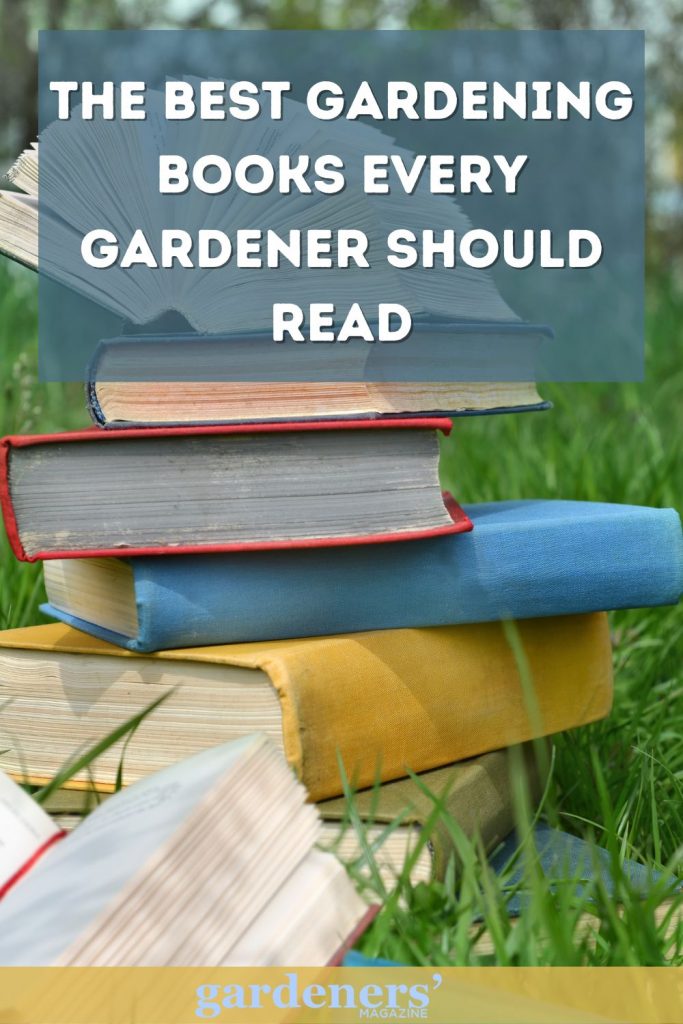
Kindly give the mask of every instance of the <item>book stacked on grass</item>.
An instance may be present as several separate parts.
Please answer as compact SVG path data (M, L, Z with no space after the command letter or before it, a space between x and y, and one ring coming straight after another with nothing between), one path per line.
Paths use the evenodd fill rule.
M500 295L488 271L435 265L429 273L397 270L386 261L374 261L368 270L351 265L343 270L293 268L281 259L277 269L207 271L196 267L178 289L176 277L142 266L108 268L106 289L82 260L64 260L64 251L80 252L83 220L108 225L123 245L148 212L109 201L100 209L103 189L62 189L57 207L51 194L40 196L44 230L55 243L39 252L39 146L37 142L22 153L8 174L13 190L0 190L0 251L98 304L103 310L102 322L111 322L111 336L102 340L88 372L88 407L96 423L107 426L226 423L479 413L548 408L533 383L539 348L552 332L546 327L523 323ZM264 299L274 273L278 293L307 307L312 295L323 295L341 312L356 302L369 309L379 301L403 303L413 317L412 349L433 344L435 360L462 367L461 382L413 382L409 379L371 383L372 374L347 374L346 367L365 367L374 347L365 343L323 346L325 367L340 360L346 370L334 384L318 372L307 382L291 381L289 353L284 356L284 374L269 382L253 382L254 346L266 341L262 356L273 370L282 350L272 344L272 313ZM425 223L462 233L470 221L450 197L432 195L420 185L415 197L416 208L391 196L360 197L353 222L371 238L404 224L408 208ZM59 123L45 130L60 132L52 147L52 171L69 183L91 165L94 140L111 147L117 127L105 121L73 122L64 134ZM270 127L267 140L258 124L225 125L225 132L237 131L236 146L287 152L326 144L318 123L313 140L305 116ZM347 199L326 195L323 205L296 204L296 222L290 225L277 206L277 219L283 238L343 220ZM352 144L354 152L395 149L390 139L372 127L346 124L324 126L336 148ZM121 194L145 194L148 169L132 156L123 166L107 166L108 178ZM244 226L245 210L219 196L205 196L205 224L218 223L228 234ZM279 195L260 196L253 223L268 223ZM502 380L490 382L491 363L501 367ZM246 381L234 375L246 356ZM225 333L225 308L230 301L230 333ZM308 350L305 360L320 358ZM164 153L162 133L156 140Z
M383 870L395 872L406 849L420 848L419 877L443 873L452 851L425 792L434 792L466 830L492 850L514 825L511 747L601 719L612 702L612 658L606 610L676 602L680 594L683 560L680 521L673 511L577 502L499 502L462 507L439 483L439 434L451 430L450 414L538 403L468 391L458 401L429 384L407 399L348 396L343 385L325 385L318 394L274 395L268 384L228 392L221 384L149 390L103 391L96 374L88 389L99 426L71 434L6 438L0 444L0 499L9 540L18 559L44 561L48 614L59 622L0 632L0 765L15 779L41 787L76 753L139 715L157 698L165 697L131 734L69 780L59 798L62 812L79 813L95 798L163 772L191 773L195 758L263 733L321 809L330 844L342 847L347 817L363 815L379 845L390 831L394 840ZM108 921L98 919L98 939L54 954L108 964ZM159 938L165 964L201 955L190 930L174 949ZM220 860L210 885L230 891L234 867ZM214 963L233 962L235 946L212 935ZM124 358L129 343L116 339L101 349L100 360ZM163 338L148 343L152 362L174 341ZM532 769L529 788L537 797L545 779ZM349 785L360 793L357 804L339 803ZM101 821L122 798L118 795L91 819ZM153 943L137 962L159 963ZM147 914L139 898L120 912ZM31 209L31 203L6 199L12 209ZM115 962L127 962L125 948L117 947ZM181 869L172 845L168 862ZM422 788L409 777L421 772Z
M44 563L50 613L64 622L0 633L0 672L6 704L0 724L3 768L37 786L45 783L75 751L132 718L163 693L169 695L127 743L122 765L120 744L70 782L61 810L79 810L89 788L110 793L120 776L126 784L204 749L255 731L264 732L281 751L316 802L339 798L344 788L340 764L355 789L400 779L596 720L608 712L612 694L611 652L605 608L676 602L681 588L682 548L680 522L673 511L570 502L512 502L466 507L473 531L405 542L217 554L49 559ZM504 619L513 619L526 664L521 671Z

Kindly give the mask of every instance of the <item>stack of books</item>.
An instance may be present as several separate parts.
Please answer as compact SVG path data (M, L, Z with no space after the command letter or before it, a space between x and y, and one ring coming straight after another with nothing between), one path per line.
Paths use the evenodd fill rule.
M2 442L3 508L8 535L19 559L43 559L48 614L60 622L0 633L0 675L5 703L0 721L0 764L11 776L41 786L82 748L130 720L163 693L169 695L126 742L108 750L61 793L53 809L78 814L92 804L92 788L103 795L214 746L260 731L280 750L321 810L329 843L345 834L344 774L361 795L357 806L379 833L402 810L406 816L387 846L387 868L397 870L431 808L407 775L420 772L434 793L448 792L451 813L493 848L514 826L507 748L606 716L612 701L612 663L606 609L675 602L681 590L681 527L675 511L568 501L516 501L460 506L439 490L437 431L451 427L447 419L387 419L93 430L67 435L7 438ZM450 853L446 834L424 849L415 878L442 871ZM523 665L502 621L515 619Z
M452 854L449 829L436 827L429 844L419 842L434 807L424 788L440 797L462 828L492 850L514 827L510 748L523 744L531 793L539 794L545 781L528 743L599 719L609 713L614 685L607 610L676 602L682 589L683 545L680 520L673 510L570 501L510 501L463 506L439 484L439 439L457 414L511 411L542 406L534 385L269 385L112 383L111 367L127 359L131 342L114 339L99 351L108 372L89 381L89 402L97 427L70 434L5 438L0 444L0 500L10 544L19 560L43 560L48 614L56 623L0 632L0 766L15 780L42 786L76 753L167 696L130 737L110 748L52 798L52 811L78 815L122 786L151 784L178 795L178 811L123 864L93 920L81 917L39 962L100 963L224 963L246 954L235 936L207 934L207 945L150 933L149 950L107 952L117 912L133 921L142 900L118 906L136 864L156 853L157 877L144 876L148 905L158 912L167 871L173 888L197 829L197 779L205 769L227 808L233 799L221 772L255 745L241 796L274 825L266 842L291 841L285 785L269 781L252 734L264 734L318 806L324 842L351 856L347 779L373 842L390 833L378 857L389 880L418 842L414 879L443 874ZM35 900L67 884L55 858L100 833L86 823L46 860ZM228 891L242 869L226 857L213 884ZM25 879L12 892L16 920L34 920L21 899L30 899ZM356 909L337 923L336 946L363 916ZM145 832L145 817L122 814L120 828ZM314 963L331 959L333 942L306 950ZM196 844L197 863L210 872L211 843ZM282 944L248 962L282 962ZM309 840L288 862L290 873L308 856ZM274 885L264 902L296 900ZM108 830L107 801L92 818ZM203 907L211 888L207 879L196 900ZM22 201L5 202L21 220ZM170 340L148 343L160 354Z

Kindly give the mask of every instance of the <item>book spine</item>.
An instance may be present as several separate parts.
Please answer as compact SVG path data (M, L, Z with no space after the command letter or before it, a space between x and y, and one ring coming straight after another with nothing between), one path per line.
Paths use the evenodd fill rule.
M87 409L94 424L100 427L105 427L107 422L100 404L98 397L96 384L94 380L90 379L86 382L85 388L86 404Z
M7 536L12 552L19 561L34 561L25 552L20 539L10 489L10 465L12 442L11 437L0 438L0 507L4 521Z
M143 653L172 648L415 627L526 618L676 603L682 591L683 541L680 520L674 510L629 509L582 520L535 526L531 541L513 528L486 525L496 518L497 503L465 508L475 523L475 531L459 536L361 548L225 555L210 558L132 559L140 633L132 642L104 633L86 623L75 622L53 609L47 612L110 641Z
M383 782L442 766L452 762L598 720L609 712L612 699L612 661L606 613L517 623L531 675L523 679L500 623L435 630L410 630L392 634L390 647L382 634L364 634L359 639L340 637L316 644L291 645L282 655L275 649L260 660L260 667L267 672L280 697L285 755L315 802L343 793L340 763L354 788L371 787L379 776Z
M492 756L480 770L471 788L466 805L457 798L457 794L446 794L444 801L444 810L467 836L479 838L487 854L499 846L516 825L516 807L513 792L513 771L522 773L531 807L536 807L541 798L550 764L550 748L546 743L543 757L535 744L528 744L502 757ZM452 829L441 814L431 837L433 852L433 877L444 880L449 863L456 852Z

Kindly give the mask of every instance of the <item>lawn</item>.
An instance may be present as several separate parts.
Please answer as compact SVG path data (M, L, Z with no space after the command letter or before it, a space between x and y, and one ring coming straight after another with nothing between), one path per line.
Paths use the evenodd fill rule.
M504 910L510 878L493 876L476 846L463 838L451 822L458 853L445 882L411 888L403 878L393 897L374 887L386 906L363 941L364 951L412 963L583 964L683 964L683 928L669 918L656 924L654 910L664 891L663 883L644 901L636 897L618 865L624 856L660 870L683 872L683 682L681 672L682 608L614 613L611 618L616 674L616 707L608 720L555 739L551 780L542 808L550 821L607 849L612 859L616 890L612 897L599 880L588 883L578 895L573 882L550 894L530 859L526 863L527 904L519 921L511 924ZM459 419L444 451L444 470L458 499L465 502L519 497L583 499L681 507L683 410L683 294L663 275L650 281L647 318L648 370L645 384L541 386L542 393L555 404L551 413ZM38 384L35 378L37 315L35 278L3 261L0 265L0 346L2 373L1 433L60 430L87 424L82 390L76 385ZM3 536L0 542L0 623L3 628L40 622L41 579L38 567L15 563ZM518 794L518 813L522 835L528 827L530 811L522 791ZM575 927L585 911L592 915L590 927Z

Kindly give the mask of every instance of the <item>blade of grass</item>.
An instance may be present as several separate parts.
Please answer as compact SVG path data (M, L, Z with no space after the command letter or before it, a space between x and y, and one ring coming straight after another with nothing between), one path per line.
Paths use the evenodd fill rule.
M122 739L129 733L136 730L142 722L160 706L174 691L170 689L151 703L139 713L112 731L107 736L90 747L86 752L64 766L53 778L50 782L35 793L34 797L38 803L42 804L54 793L61 788L76 775L87 768L103 753Z

